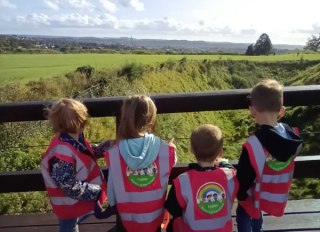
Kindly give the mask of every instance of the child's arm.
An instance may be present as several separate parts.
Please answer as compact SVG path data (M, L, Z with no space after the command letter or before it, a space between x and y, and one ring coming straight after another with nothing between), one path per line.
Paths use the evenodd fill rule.
M114 140L106 140L99 144L92 144L91 146L94 153L94 157L97 158L102 158L104 156L103 153L110 149L113 145L114 144Z
M94 210L94 214L97 219L104 219L116 214L117 212L116 206L113 206L107 205L105 209L102 205L101 205L99 201L97 201Z
M75 168L74 164L59 159L54 156L50 161L50 175L55 182L58 187L68 196L75 199L82 200L95 200L99 199L101 192L101 187L96 184L88 184L90 183L80 181L75 179L75 174L74 172Z
M246 200L248 196L247 193L248 189L252 186L256 177L255 171L251 165L248 153L245 147L244 149L243 147L241 156L240 156L238 165L237 170L237 176L239 183L239 189L237 195L237 199L241 201L242 201Z
M170 146L174 148L174 164L175 166L178 160L176 153L176 145L174 143L174 138L171 138L168 144Z
M167 199L164 206L172 216L174 218L182 216L183 211L182 208L178 202L177 198L176 197L176 193L174 184L172 184L171 188L168 195Z

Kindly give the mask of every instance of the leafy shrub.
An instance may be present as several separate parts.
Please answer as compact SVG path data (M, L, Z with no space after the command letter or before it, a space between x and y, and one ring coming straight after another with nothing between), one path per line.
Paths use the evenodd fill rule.
M144 71L145 68L144 67L142 64L132 63L124 65L120 70L119 69L118 76L125 76L129 82L131 82L138 79L142 78Z
M89 79L92 77L95 71L95 68L90 65L85 65L87 66L82 66L77 68L76 71L77 72L81 72L79 73L85 74L86 78Z

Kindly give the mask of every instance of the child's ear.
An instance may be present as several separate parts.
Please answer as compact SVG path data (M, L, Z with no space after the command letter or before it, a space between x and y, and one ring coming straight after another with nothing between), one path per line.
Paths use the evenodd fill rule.
M253 117L255 116L255 108L253 106L249 106L249 108L250 116Z
M224 155L224 150L222 149L220 153L220 157L223 157Z
M285 114L286 109L285 108L284 106L281 106L278 116L280 118L282 118Z

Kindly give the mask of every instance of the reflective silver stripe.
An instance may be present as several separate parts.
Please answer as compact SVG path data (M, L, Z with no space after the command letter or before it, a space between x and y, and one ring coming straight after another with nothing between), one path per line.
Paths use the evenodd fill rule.
M189 227L193 230L207 230L222 229L231 218L232 199L231 198L230 194L232 195L233 192L228 192L227 203L228 204L226 216L221 217L212 219L205 219L197 220L195 219L194 210L194 196L192 196L192 189L190 180L189 175L188 173L184 173L178 177L178 179L182 188L181 193L187 203L187 206L184 214L183 217L184 222L189 225ZM230 187L234 190L234 181L231 181Z
M286 173L277 175L263 175L262 178L262 182L265 183L285 183L289 182L292 178L292 176L293 172L288 172L290 173Z
M250 136L247 141L251 146L253 153L253 154L255 158L255 163L258 169L259 174L259 178L261 178L263 171L266 159L264 150L260 142L257 138L256 136Z
M278 194L266 192L261 192L260 194L260 198L266 200L279 203L284 203L286 202L288 198L288 194Z
M47 154L48 157L49 155L49 158L52 154L56 153L66 156L73 158L74 158L75 155L74 154L72 150L73 149L71 149L66 145L61 144L57 144L57 145L51 148Z
M259 192L260 192L261 188L261 184L260 183L256 183L255 190Z
M70 198L71 197L50 197L50 199L53 205L73 205L77 203L78 201L78 200Z
M235 178L232 172L233 172L233 170L228 168L222 168L222 169L225 173L227 177L227 184L229 193L226 194L228 198L227 205L228 203L228 214L230 214L232 209L233 203L232 196L235 190L235 186L234 179Z
M169 147L162 141L160 141L159 156L159 164L160 168L159 175L162 187L163 186L167 186L170 173L169 160L170 160Z
M120 213L120 216L123 221L133 221L139 223L150 223L157 219L163 213L164 209L160 209L150 213L138 213L140 214L134 213Z
M151 191L137 192L126 192L123 179L121 168L120 155L118 148L119 147L115 147L109 151L110 166L109 170L113 179L115 191L116 193L116 203L124 203L128 202L137 203L142 203L144 202L158 200L162 198L166 192L169 172L169 162L168 147L165 143L161 142L160 144L159 157L159 173L158 173L160 180L162 188Z

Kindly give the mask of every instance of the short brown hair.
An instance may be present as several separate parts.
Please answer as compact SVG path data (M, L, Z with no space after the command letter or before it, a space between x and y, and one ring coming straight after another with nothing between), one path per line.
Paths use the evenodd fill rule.
M268 111L273 112L279 112L281 108L283 105L283 86L278 82L275 80L267 79L260 82L256 85L252 89L250 97L251 101L251 105L253 106L260 112Z
M77 133L83 128L84 128L88 118L88 114L86 106L80 102L76 100L72 99L62 99L53 103L53 105L49 108L44 109L46 116L51 124L55 132L68 133Z
M193 130L193 131L190 138L191 146L193 152L197 160L211 162L215 160L222 152L223 148L223 136L221 131L219 127L209 124L206 124L199 126Z
M153 133L155 126L156 116L157 110L155 105L151 98L145 95L130 95L124 99L121 109L121 117L118 132L117 140L135 138L139 137L139 133Z

